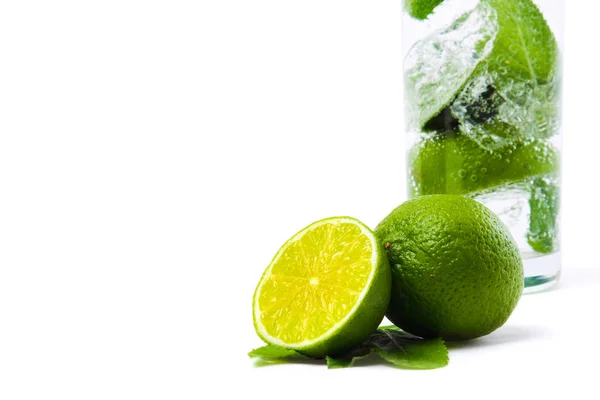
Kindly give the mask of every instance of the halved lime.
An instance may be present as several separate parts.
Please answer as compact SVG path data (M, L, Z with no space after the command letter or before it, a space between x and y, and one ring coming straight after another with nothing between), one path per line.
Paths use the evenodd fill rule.
M359 344L375 331L383 318L389 301L391 282L391 275L385 251L369 228L354 218L346 217L333 217L313 223L296 234L281 247L265 271L255 291L253 302L253 316L256 332L267 343L292 349L314 357L338 354Z

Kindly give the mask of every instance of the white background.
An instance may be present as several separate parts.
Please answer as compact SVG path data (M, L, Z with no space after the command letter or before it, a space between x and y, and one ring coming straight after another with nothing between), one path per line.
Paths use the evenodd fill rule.
M557 290L524 297L507 325L488 337L450 349L450 366L436 371L404 371L381 365L330 371L319 365L290 365L255 368L245 353L261 344L252 327L251 298L256 283L275 251L290 235L314 220L335 215L351 215L372 226L405 199L400 0L26 1L0 2L0 399L208 399L233 398L391 398L441 396L472 398L557 394L579 399L597 399L600 275L598 255L597 167L600 142L596 37L600 4L579 0L567 1L564 105L563 280Z

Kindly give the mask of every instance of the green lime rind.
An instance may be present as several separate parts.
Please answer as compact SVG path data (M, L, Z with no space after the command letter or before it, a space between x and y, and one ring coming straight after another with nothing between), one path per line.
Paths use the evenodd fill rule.
M363 223L352 217L332 217L315 222L300 231L287 241L279 250L263 274L253 296L253 320L256 333L265 343L289 349L314 358L322 358L328 356L334 357L339 354L343 354L361 343L376 331L384 316L389 301L391 282L391 275L388 261L383 246L377 239L372 231ZM316 339L293 344L285 343L267 333L260 320L260 308L258 304L258 300L263 283L270 275L271 269L275 263L286 250L291 243L300 239L305 233L324 223L348 222L357 226L370 238L373 253L371 258L372 272L361 295L355 304L351 307L346 316L328 331ZM323 310L315 310L315 312L323 312Z
M504 324L516 306L523 290L524 277L523 266L518 247L508 229L492 211L476 201L462 196L442 195L419 196L402 204L391 212L375 229L375 233L385 246L392 270L392 290L390 302L386 315L389 320L405 331L424 338L442 338L449 341L467 340L489 334Z
M559 169L559 152L550 142L536 140L516 141L495 151L487 150L466 135L457 132L452 134L420 140L409 152L409 193L411 197L434 194L447 194L464 195L540 176L557 173Z
M431 35L415 44L409 51L405 61L405 87L407 102L407 124L410 130L420 131L445 108L450 104L469 79L480 63L492 51L493 41L497 31L497 24L493 23L496 17L496 11L486 3L480 3L477 7L461 16L452 24L448 27ZM465 39L456 41L457 37Z
M425 20L428 16L432 14L435 8L445 0L404 0L404 6L405 10L414 18L421 20Z

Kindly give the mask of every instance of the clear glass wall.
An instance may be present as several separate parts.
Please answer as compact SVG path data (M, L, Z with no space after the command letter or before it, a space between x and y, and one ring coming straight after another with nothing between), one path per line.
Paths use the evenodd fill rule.
M429 10L419 9L419 4L436 2L412 0L406 7L403 20L403 41L405 85L406 130L408 144L407 171L410 197L440 193L464 195L479 201L495 212L510 229L520 249L524 261L526 291L541 290L553 284L560 274L560 242L559 237L560 197L561 105L561 56L563 52L564 0L445 0L424 19Z

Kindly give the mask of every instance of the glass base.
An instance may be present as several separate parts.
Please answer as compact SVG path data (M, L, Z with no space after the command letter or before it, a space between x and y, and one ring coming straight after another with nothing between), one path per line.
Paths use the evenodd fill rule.
M525 274L525 288L523 293L526 294L539 292L547 290L553 287L558 281L560 277L561 259L560 252L556 252L548 255L542 255L535 253L526 253L522 254Z

